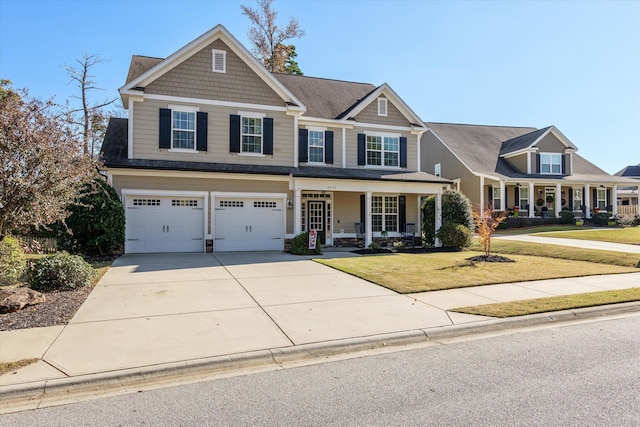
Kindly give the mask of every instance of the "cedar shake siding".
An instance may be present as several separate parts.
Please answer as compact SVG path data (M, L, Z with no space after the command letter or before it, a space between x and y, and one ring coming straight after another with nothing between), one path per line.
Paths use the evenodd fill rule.
M293 166L293 118L280 111L267 111L265 117L273 119L273 155L255 156L247 156L230 152L230 115L238 115L239 109L229 107L175 103L170 105L182 105L194 107L199 107L200 112L208 113L207 151L194 153L172 152L166 149L159 149L159 110L168 108L169 104L165 101L146 100L141 103L135 101L133 111L133 158L137 159L205 162L216 163L250 164L280 166ZM251 110L259 113L261 111Z
M355 116L356 121L360 123L366 124L366 123L408 127L412 124L407 119L392 103L390 99L387 100L387 116L382 116L378 115L378 98L377 98L371 102L371 103Z
M275 92L244 62L221 40L217 40L145 87L145 93L189 98L219 100L242 103L278 106L284 106L285 104L281 97ZM220 73L212 71L212 49L226 51L226 73Z

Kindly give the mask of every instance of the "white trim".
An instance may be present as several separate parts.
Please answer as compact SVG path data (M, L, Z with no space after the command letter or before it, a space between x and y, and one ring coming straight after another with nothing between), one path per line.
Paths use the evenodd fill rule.
M386 98L380 97L377 99L378 107L378 116L387 117L388 113L388 99Z
M326 165L325 159L326 153L326 139L325 135L326 135L327 128L309 126L305 126L309 133L307 141L307 165L313 166ZM310 132L318 132L322 134L322 161L318 162L319 161L311 161L310 154L311 147L310 142L311 139ZM315 146L314 146L314 148L320 148Z
M518 156L527 153L529 156L532 152L536 152L539 150L538 147L529 147L522 149L512 152L507 153L502 155L500 155L500 157L505 158L510 158Z
M541 152L539 153L540 157L540 172L538 172L542 175L551 175L555 176L562 175L562 158L563 154L562 153L552 152ZM560 165L560 172L556 173L552 171L552 165L554 164L552 161L552 157L551 156L558 156L560 159L559 167ZM542 156L550 156L549 160L550 160L549 167L549 172L543 172L542 169L543 162L542 161ZM566 164L565 167L566 169Z
M223 50L213 49L212 50L212 72L219 73L226 73L226 54L227 52ZM216 69L216 54L222 54L222 69Z
M182 112L199 112L200 108L195 106L185 105L169 104L167 108L172 110L172 112L175 110Z
M210 192L206 192L213 197L226 197L259 198L285 198L285 204L284 208L286 209L286 201L287 193L271 193L241 192L221 192L214 191Z
M260 118L264 118L266 117L266 113L250 111L239 111L236 113L242 117Z
M411 131L414 129L410 127L401 126L387 125L367 123L353 122L353 127L362 128L367 128L365 127L394 131Z
M365 168L398 169L402 169L401 164L401 155L400 138L402 138L402 134L395 134L391 133L379 132L368 130L364 130L365 140ZM398 148L397 152L398 158L398 162L397 166L392 166L384 165L384 154L387 152L391 153L395 153L395 151L389 151L384 149L384 138L396 138L398 141ZM367 138L368 136L377 137L381 137L381 149L379 152L381 153L381 165L376 165L368 164L368 151L377 151L379 150L369 150Z
M355 123L351 122L345 123L344 121L340 120L331 119L319 118L308 116L301 116L299 120L300 124L304 124L308 122L325 124L329 127L334 127L350 129L354 127Z
M137 169L116 168L108 170L114 177L121 176L167 177L186 178L220 179L263 181L287 182L291 179L289 175L254 174L246 173L213 172L199 171L162 170L154 169Z
M180 102L188 104L195 104L219 106L235 108L260 109L270 111L287 111L288 107L273 106L267 105L233 102L214 100L195 98L173 96L153 94L144 94L144 99L172 102Z
M531 151L528 151L527 154L527 174L531 174Z
M244 152L240 152L238 153L233 153L236 154L237 156L258 157L266 157L266 155L262 153ZM252 165L247 165L250 166Z
M197 154L201 152L199 151L197 151L194 147L194 149L174 148L171 148L166 151L171 152L182 153L193 154Z
M293 118L294 122L293 129L293 143L294 141L293 150L293 166L297 168L299 165L299 116L294 114Z
M133 107L134 99L130 97L128 103L129 107L128 112L128 128L127 132L128 138L128 159L132 159L133 157Z

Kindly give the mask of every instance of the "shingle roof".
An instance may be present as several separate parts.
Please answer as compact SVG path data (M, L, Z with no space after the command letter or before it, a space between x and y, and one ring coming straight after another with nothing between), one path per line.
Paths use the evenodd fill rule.
M307 108L305 115L315 117L330 119L336 119L343 118L349 110L353 109L360 101L376 89L374 85L367 83L361 83L285 74L274 73L273 76L286 86L296 97L302 101Z
M159 58L137 55L133 55L131 60L126 82L125 84L133 80L156 65L164 60L163 58Z
M614 174L614 175L618 176L627 177L636 177L640 178L640 164L636 165L631 165L626 167Z
M548 128L538 130L534 128L436 123L424 123L450 148L471 171L500 178L539 178L547 180L563 180L567 181L594 180L611 182L620 181L577 154L573 153L573 174L569 176L562 176L527 174L519 172L500 156L504 143L509 142L512 147L519 146L530 140L532 142Z
M422 172L393 171L369 169L346 169L334 167L323 167L303 166L297 167L231 164L223 163L193 162L137 159L128 159L128 133L127 129L128 119L118 118L112 118L109 122L102 148L102 159L106 168L123 168L219 172L254 174L285 175L291 175L297 177L366 180L387 180L409 182L452 183L449 180Z
M550 128L550 126L545 128L534 131L511 139L502 143L502 146L499 154L501 155L513 152L524 149L529 147L541 136Z

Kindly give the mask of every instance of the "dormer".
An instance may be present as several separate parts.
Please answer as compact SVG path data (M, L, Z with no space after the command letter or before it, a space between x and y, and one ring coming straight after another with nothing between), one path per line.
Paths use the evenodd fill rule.
M499 157L504 159L513 167L520 172L532 175L553 175L564 176L572 174L572 154L578 150L555 126L549 126L507 141L503 142Z

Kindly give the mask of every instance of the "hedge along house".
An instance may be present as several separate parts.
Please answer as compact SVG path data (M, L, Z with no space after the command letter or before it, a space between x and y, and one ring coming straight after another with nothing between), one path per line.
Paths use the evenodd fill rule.
M222 26L218 25L165 59L136 56L132 58L126 84L119 90L129 119L111 119L103 144L103 158L110 182L122 196L126 214L125 252L163 252L284 250L286 240L308 230L316 230L322 245L351 245L356 237L355 223L365 223L365 245L385 232L390 238L399 237L407 223L419 224L421 198L432 193L440 196L452 181L419 171L420 137L428 128L387 84L376 85L270 73Z
M435 123L425 123L430 128L421 139L422 170L453 179L461 191L470 198L475 207L491 207L498 211L518 211L518 216L535 217L558 217L561 210L571 210L576 217L591 218L593 211L607 211L613 215L617 215L617 193L620 186L629 185L630 179L610 175L576 153L578 148L554 126L538 129L534 128Z

